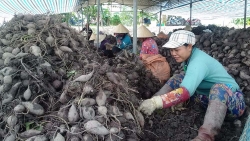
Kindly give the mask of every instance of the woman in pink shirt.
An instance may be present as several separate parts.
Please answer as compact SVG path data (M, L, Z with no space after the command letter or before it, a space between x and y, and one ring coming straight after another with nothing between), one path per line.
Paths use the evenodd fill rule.
M152 37L155 36L143 25L139 27L137 31L137 37L142 43L140 54L140 58L141 58L143 54L147 54L154 55L159 54L158 47L155 41Z
M146 68L146 69L150 70L155 77L161 82L165 82L170 76L170 67L167 61L166 62L166 58L159 54L158 46L157 45L155 41L152 37L155 36L143 25L139 27L137 31L137 37L142 43L142 45L140 53L140 58L143 62Z

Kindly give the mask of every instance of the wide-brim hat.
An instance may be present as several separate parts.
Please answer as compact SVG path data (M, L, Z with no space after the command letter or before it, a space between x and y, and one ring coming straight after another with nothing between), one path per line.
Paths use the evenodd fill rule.
M92 33L89 39L89 41L95 40L96 38L96 34Z
M171 34L171 35L168 42L167 43L163 45L163 47L170 48L176 48L181 46L185 44L186 42L186 44L190 44L194 45L195 43L195 34L189 31L183 30L179 30L175 32Z
M153 37L154 36L152 32L146 27L143 25L141 25L137 30L137 38L144 38Z
M124 25L121 24L117 25L114 29L114 33L129 33L129 31Z
M99 42L102 42L106 37L106 35L99 35ZM96 37L95 42L97 42L97 34Z

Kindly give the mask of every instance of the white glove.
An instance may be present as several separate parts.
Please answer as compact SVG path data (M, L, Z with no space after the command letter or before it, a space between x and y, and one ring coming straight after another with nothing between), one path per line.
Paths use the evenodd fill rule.
M151 115L153 112L155 110L163 107L163 103L161 97L159 96L155 96L150 99L148 99L142 102L139 108L139 111L141 111L145 114L147 115Z

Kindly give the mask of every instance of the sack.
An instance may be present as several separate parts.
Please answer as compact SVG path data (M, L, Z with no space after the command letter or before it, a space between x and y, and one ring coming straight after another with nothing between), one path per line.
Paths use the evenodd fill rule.
M149 54L143 54L142 53L141 58L146 68L150 70L155 77L159 79L159 81L164 82L170 78L170 67L166 59L166 58L159 54L155 55Z

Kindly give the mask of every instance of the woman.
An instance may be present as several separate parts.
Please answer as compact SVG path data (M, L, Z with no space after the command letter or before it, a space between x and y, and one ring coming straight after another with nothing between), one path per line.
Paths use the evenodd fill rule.
M110 35L106 36L106 38L101 42L100 46L100 50L103 51L105 57L106 55L109 59L110 58L114 57L114 55L112 51L112 49L113 46L116 42L116 38L114 36ZM110 47L111 45L112 47Z
M80 32L81 34L84 30L85 31L87 35L87 39L89 40L93 32L91 28L90 28L88 23L86 23L85 26Z
M167 62L165 57L161 56L158 51L158 47L155 41L152 37L154 37L154 35L143 25L139 27L137 31L137 37L142 43L142 45L140 53L140 57L142 60L147 69L149 69L156 78L158 78L159 81L162 82L166 81L170 76L170 68L168 62Z
M143 25L139 27L137 31L137 37L142 43L140 54L140 56L141 58L143 54L149 54L154 55L159 54L159 52L158 47L155 41L152 37L154 37L154 35Z
M224 68L218 61L199 49L194 46L195 42L195 36L191 31L180 30L175 32L171 34L169 41L162 47L170 48L171 54L177 62L182 62L184 65L184 70L185 74L176 75L169 79L166 84L162 87L160 91L158 92L150 99L143 101L138 109L146 114L150 115L155 109L164 108L168 108L174 105L178 104L187 100L196 93L197 97L203 105L207 105L207 110L205 116L203 125L199 128L198 135L193 141L213 141L215 135L217 135L226 115L230 117L236 118L241 116L244 112L245 108L245 104L243 94L240 90L239 86L236 82L227 72Z
M117 41L117 45L112 48L113 53L115 53L115 54L119 52L123 49L124 49L128 48L131 44L132 46L131 38L129 34L128 35L129 31L124 25L120 24L114 29L114 34L116 37Z

